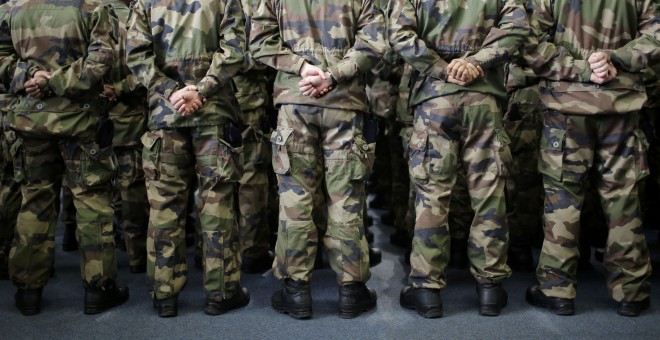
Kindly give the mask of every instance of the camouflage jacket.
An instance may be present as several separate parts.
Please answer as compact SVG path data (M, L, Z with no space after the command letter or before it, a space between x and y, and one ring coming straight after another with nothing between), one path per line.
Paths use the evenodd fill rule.
M445 1L431 0L395 0L390 16L389 29L389 38L391 46L420 74L412 78L416 81L412 84L410 105L415 106L429 99L462 91L473 91L492 94L505 99L503 71L502 62L511 58L529 33L529 26L524 6L520 0L449 0ZM483 68L485 75L465 87L446 82L446 67L452 59L464 57L470 62Z
M120 0L102 0L114 13L111 17L114 33L118 38L118 43L115 50L115 62L111 70L104 78L105 83L112 86L117 97L117 101L112 103L109 108L109 117L114 121L114 131L113 146L132 146L139 145L141 136L146 129L146 90L126 65L125 45L126 33L126 25L131 11L126 4Z
M375 65L384 52L386 45L384 38L384 19L381 12L372 5L371 0L323 0L311 1L289 0L263 0L258 10L253 17L250 38L250 48L254 58L261 62L278 70L274 88L274 104L299 104L358 111L368 111L364 79L364 73ZM301 79L299 71L305 61L330 72L338 82L333 90L321 98L306 97L300 93L298 83Z
M656 0L596 0L577 2L569 0L535 0L535 10L531 22L539 45L533 47L526 56L535 72L544 78L540 83L541 99L545 107L568 114L599 114L622 113L638 111L647 99L640 71L660 59L660 44L657 39L660 34L660 21ZM597 51L604 51L610 54L610 58L617 68L618 74L616 78L602 86L590 82L591 70L587 61L590 55Z
M9 125L17 130L42 135L53 135L76 136L94 131L98 123L106 114L105 104L100 95L102 91L102 79L114 62L114 46L116 41L112 33L108 10L96 0L40 0L18 0L13 2L9 13L3 20L2 29L7 31L10 36L14 52L13 56L1 58L2 79L8 76L12 79L8 91L17 96L9 109L7 120ZM51 77L47 84L53 95L38 99L26 96L23 84L39 70L50 72Z
M237 88L236 96L240 106L243 111L247 111L252 110L272 104L267 86L268 79L267 68L253 59L249 51L245 51L245 64L241 73L234 78L234 82ZM245 23L246 35L248 37L251 24L251 18L253 14L257 9L260 2L259 0L241 0L246 19Z
M152 130L168 128L219 125L238 120L241 111L235 98L232 78L243 68L245 47L244 18L240 0L210 0L173 2L168 0L136 0L128 27L128 35L126 45L128 66L141 82L148 90L149 119L148 128ZM174 109L169 100L170 94L187 85L197 85L207 102L191 116L183 117Z

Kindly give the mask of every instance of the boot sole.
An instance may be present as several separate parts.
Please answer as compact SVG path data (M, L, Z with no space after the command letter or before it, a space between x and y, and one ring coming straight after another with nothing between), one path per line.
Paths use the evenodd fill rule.
M312 317L312 309L310 308L288 308L285 306L277 305L273 305L273 308L278 312L283 314L287 314L292 317L296 319L307 319Z
M534 306L544 308L549 310L554 314L564 316L570 316L575 314L575 310L573 306L559 306L559 307L548 304L536 302L532 297L526 296L526 301L530 304Z
M339 316L343 319L349 319L354 318L359 316L363 313L375 308L377 303L375 301L364 306L356 305L340 306L340 312Z
M245 299L237 303L220 307L216 306L209 305L205 305L204 312L208 315L221 315L231 310L241 308L249 304L250 300L249 296L248 298Z
M107 303L95 305L87 305L87 303L84 307L84 314L90 315L97 314L101 313L109 309L120 305L124 303L129 299L128 294L125 298Z
M417 314L425 318L433 319L434 318L441 318L443 315L443 311L441 307L424 308L420 308L414 305L406 304L402 303L401 306L407 309L414 310L418 313Z
M22 315L27 316L31 316L35 315L40 314L40 307L32 308L21 307L17 303L16 306L19 310Z

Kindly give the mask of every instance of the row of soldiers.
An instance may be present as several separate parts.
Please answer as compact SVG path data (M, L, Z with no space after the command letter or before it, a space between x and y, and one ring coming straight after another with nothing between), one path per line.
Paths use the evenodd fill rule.
M533 0L526 9L518 0L470 1L397 0L373 3L369 0L308 2L262 0L170 2L139 0L130 6L120 1L79 0L73 2L18 0L3 5L0 76L7 90L4 139L6 183L13 185L3 203L21 187L22 201L10 252L7 241L0 257L9 258L8 274L17 287L16 306L25 315L39 314L42 289L52 272L58 196L62 182L69 189L76 212L76 237L80 247L85 313L96 314L128 300L128 289L116 281L112 198L113 179L121 192L121 218L132 272L147 271L154 305L160 317L177 316L178 295L187 282L185 228L187 211L197 210L207 314L217 315L249 304L249 291L240 285L240 260L261 270L271 262L265 204L268 200L267 171L271 161L277 178L280 207L273 270L283 286L272 296L272 307L295 318L312 317L311 275L321 239L338 282L340 317L353 318L376 306L376 293L364 284L370 277L370 255L365 226L365 184L374 165L378 127L370 112L396 112L401 124L387 128L391 146L408 160L408 177L394 156L391 177L411 180L392 189L393 220L400 228L394 239L411 248L409 285L401 291L401 305L429 318L442 316L441 291L451 248L469 257L482 315L498 316L509 298L500 283L512 274L507 262L510 222L512 251L526 255L521 267L531 267L530 242L540 221L541 177L545 188L545 238L537 272L540 284L529 288L526 300L559 314L573 315L584 183L591 173L610 230L603 258L612 274L608 287L620 314L635 316L648 307L650 264L641 226L638 182L647 175L646 137L640 127L640 110L649 104L640 71L658 63L658 3L648 0L603 0L578 6L567 0ZM367 95L364 82L375 73L392 88L390 96ZM272 106L278 109L275 130L267 123ZM462 219L465 228L449 228L452 219ZM471 214L450 208L450 204L473 208Z

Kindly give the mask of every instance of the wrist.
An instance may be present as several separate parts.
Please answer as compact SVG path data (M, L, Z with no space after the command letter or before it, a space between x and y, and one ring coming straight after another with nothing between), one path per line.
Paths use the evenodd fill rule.
M333 74L329 71L327 72L326 73L326 74L330 80L332 86L333 84L333 86L337 85L338 82L337 81Z

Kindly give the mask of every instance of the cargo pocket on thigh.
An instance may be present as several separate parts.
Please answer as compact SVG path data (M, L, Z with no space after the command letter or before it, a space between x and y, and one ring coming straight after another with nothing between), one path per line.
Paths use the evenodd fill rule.
M160 160L160 152L162 145L162 133L159 131L154 132L150 131L146 131L141 138L141 141L143 145L142 154L142 166L144 173L145 179L150 180L156 180L159 178Z
M5 131L5 137L4 146L7 154L8 160L13 162L14 177L14 181L21 184L25 183L26 177L26 172L24 166L25 158L25 154L23 146L23 140L17 136L14 131Z
M634 132L634 146L635 168L635 177L638 181L650 175L650 172L648 163L647 152L649 147L649 143L642 129L636 129Z
M366 180L370 175L373 168L375 157L375 143L368 144L361 136L356 136L353 141L351 148L351 151L348 157L347 171L349 171L351 175L351 180Z
M413 131L408 144L409 160L409 174L413 180L419 183L427 183L429 178L429 167L427 153L428 155L428 137L427 133L423 131L413 130Z
M496 135L496 140L493 144L493 146L498 175L504 178L508 178L512 172L510 171L513 160L510 148L511 140L506 132L501 128L495 129Z
M243 173L243 146L232 146L224 139L219 139L218 147L217 168L217 175L219 180L225 182L239 182Z
M115 177L118 163L111 145L101 149L97 143L91 143L89 144L81 144L80 147L82 150L81 156L80 183L87 186L93 186L108 182Z
M540 173L556 181L562 181L563 173L563 163L566 131L553 128L544 128L541 138L540 149L541 155L538 167Z
M272 150L272 162L274 173L283 175L290 174L291 167L290 156L287 148L287 144L293 132L293 128L287 128L278 126L276 130L272 132L271 136Z

